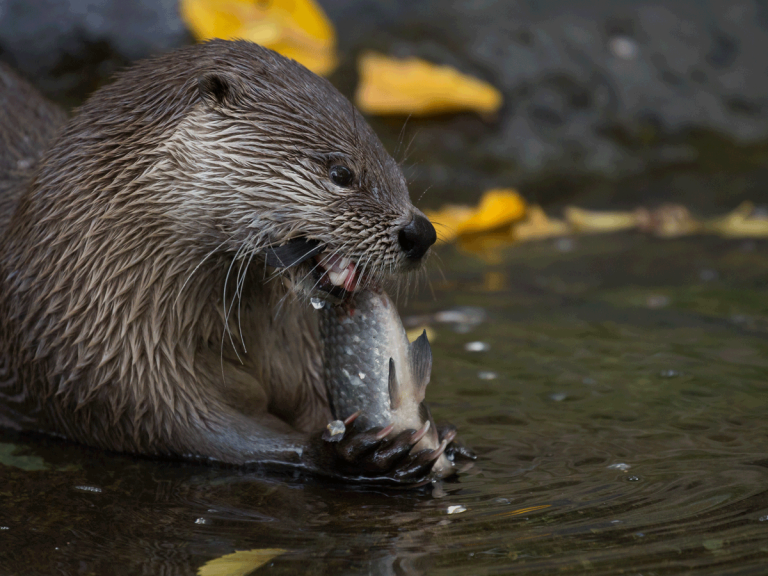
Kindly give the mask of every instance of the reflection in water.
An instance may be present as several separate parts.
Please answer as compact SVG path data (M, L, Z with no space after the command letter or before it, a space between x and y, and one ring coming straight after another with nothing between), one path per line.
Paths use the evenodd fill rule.
M604 238L580 238L567 253L551 241L517 247L492 271L506 281L488 281L487 269L448 248L441 253L447 279L435 274L435 300L426 289L406 313L435 330L433 383L428 393L436 420L453 422L480 457L473 468L435 490L405 491L362 490L304 478L127 458L52 440L0 433L0 574L195 574L205 563L239 550L286 549L257 570L257 574L361 574L386 575L533 573L760 573L768 560L768 457L765 452L768 372L768 244L698 238L659 242L631 234ZM466 348L472 342L487 343L480 351Z

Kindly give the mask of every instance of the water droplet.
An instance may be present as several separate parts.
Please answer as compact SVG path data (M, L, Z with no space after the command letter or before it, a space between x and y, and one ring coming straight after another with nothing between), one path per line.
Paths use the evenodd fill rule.
M759 518L759 521L763 522L768 521L768 515L764 515Z
M0 530L8 530L11 529L7 526L0 526Z
M511 502L508 498L498 497L493 500L494 503L506 505L510 504Z
M636 476L628 476L626 479L627 481L632 482L637 482L641 480L640 477Z
M313 297L310 301L314 309L319 309L323 308L325 304L324 301L319 298Z
M588 385L593 385L597 384L597 381L593 378L589 377L585 377L582 381L583 384Z
M498 376L495 372L489 371L482 371L478 373L478 377L482 380L492 380L497 378Z
M456 505L452 506L447 507L447 513L450 514L456 514L461 513L466 511L465 507L461 505Z
M344 434L346 430L345 426L343 421L339 420L336 420L329 423L326 428L327 428L330 437L334 437L340 434Z
M614 469L618 470L625 471L629 470L631 466L625 463L615 463L617 464L612 464L607 467L609 469Z
M490 350L490 345L485 342L475 341L473 342L469 342L465 344L464 349L470 352L484 352Z
M201 517L202 518L198 518L195 520L195 524L206 524L206 519Z
M549 395L550 399L556 402L560 402L566 399L567 398L567 394L563 392L558 392L560 393L554 393Z

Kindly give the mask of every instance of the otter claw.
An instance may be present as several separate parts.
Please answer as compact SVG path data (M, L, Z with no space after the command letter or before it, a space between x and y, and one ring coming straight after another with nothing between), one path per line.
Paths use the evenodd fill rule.
M431 424L428 419L419 431L414 432L411 441L414 445L418 443L426 434L430 428Z
M394 424L389 424L389 425L376 434L375 438L378 440L382 440L383 439L391 433L394 428Z

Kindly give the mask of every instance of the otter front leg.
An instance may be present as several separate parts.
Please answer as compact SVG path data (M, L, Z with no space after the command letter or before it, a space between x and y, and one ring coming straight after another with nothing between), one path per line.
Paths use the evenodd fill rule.
M414 445L420 441L426 430L407 430L390 438L391 427L359 430L350 427L339 442L331 442L323 438L322 432L307 434L297 432L273 415L265 414L258 417L250 417L234 412L225 415L219 414L215 422L207 424L190 435L196 438L194 445L182 448L183 454L236 465L271 465L295 467L322 476L348 481L382 485L418 485L427 481L434 462L443 452L448 442L443 443L437 450L425 450L415 454L410 454ZM347 420L347 424L352 424L354 416Z
M234 465L262 464L267 465L273 464L303 467L308 441L307 435L297 431L278 418L268 413L250 416L233 410L224 412L220 411L214 417L183 436L194 439L190 445L182 448L184 456L197 457Z

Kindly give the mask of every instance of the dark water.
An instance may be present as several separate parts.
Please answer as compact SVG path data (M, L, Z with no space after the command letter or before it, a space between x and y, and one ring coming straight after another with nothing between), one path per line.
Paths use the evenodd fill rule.
M55 441L0 434L0 574L195 574L204 563L237 550L280 548L287 551L259 569L256 574L369 574L373 575L551 573L628 574L766 574L768 563L768 242L695 238L661 242L632 234L523 245L508 250L504 263L489 266L447 248L440 251L445 278L433 273L434 300L426 288L404 313L425 315L459 306L483 307L487 319L467 332L467 326L433 323L435 366L428 396L436 419L456 423L463 438L480 455L475 467L439 490L408 492L363 491L294 478L267 477L233 471L115 456ZM488 343L486 352L465 351L468 342ZM447 514L450 506L463 506L464 512Z

